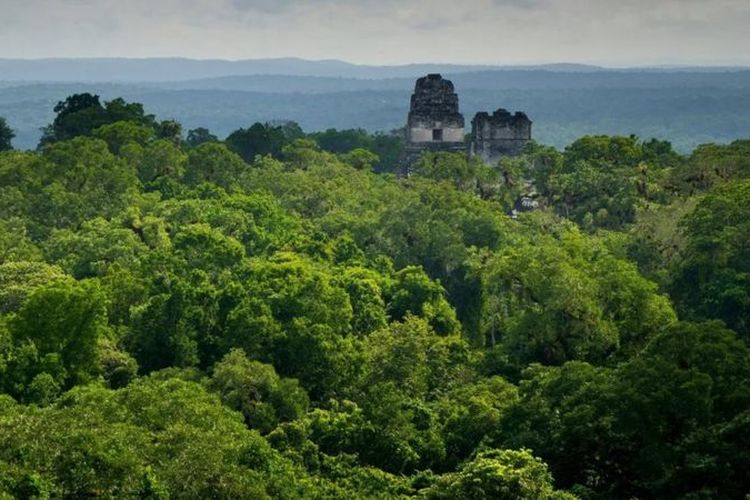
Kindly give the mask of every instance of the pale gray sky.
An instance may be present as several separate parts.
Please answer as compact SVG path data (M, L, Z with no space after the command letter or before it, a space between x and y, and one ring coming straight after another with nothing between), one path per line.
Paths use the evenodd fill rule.
M169 56L234 59L294 56L311 59L341 59L356 63L395 64L414 62L435 62L509 64L553 62L577 62L618 66L666 64L750 64L750 0L305 0L0 0L0 57L15 58L68 57L136 57Z

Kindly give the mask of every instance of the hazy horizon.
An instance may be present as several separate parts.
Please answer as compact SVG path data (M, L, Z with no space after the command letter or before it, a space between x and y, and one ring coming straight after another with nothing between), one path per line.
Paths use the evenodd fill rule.
M311 1L289 0L135 0L128 2L77 0L0 0L0 58L21 59L77 58L174 58L236 60L294 57L309 60L339 60L365 65L446 64L512 65L535 65L561 62L612 67L695 66L750 66L750 55L746 50L746 28L750 23L750 3L743 0L632 0L626 3L618 0L468 0L460 3L443 0L379 0L317 0Z
M347 65L372 67L445 66L461 66L492 69L501 68L518 69L551 66L575 66L597 68L606 70L635 69L682 69L701 68L716 69L729 68L750 69L750 61L733 63L685 63L625 64L619 65L594 63L568 60L531 61L512 63L489 63L466 61L421 60L389 64L381 64L336 58L307 58L294 55L287 55L275 57L253 57L233 58L211 57L193 57L178 55L144 56L131 56L114 54L106 56L62 56L40 57L10 57L0 56L0 61L42 62L47 61L82 61L121 60L128 61L179 60L199 62L226 62L231 63L277 61L297 61L315 63L342 63Z

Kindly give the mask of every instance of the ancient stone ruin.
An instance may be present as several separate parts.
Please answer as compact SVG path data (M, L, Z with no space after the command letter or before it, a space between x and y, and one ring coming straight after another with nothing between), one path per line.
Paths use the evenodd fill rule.
M406 127L406 145L407 163L411 163L418 158L421 152L425 150L458 152L466 150L464 131L465 123L463 115L459 113L458 97L451 81L443 79L440 74L430 74L417 80L414 93L411 97L411 104Z
M531 139L531 122L525 113L519 112L512 114L504 109L499 109L491 115L486 112L478 112L472 121L472 135L471 154L480 156L487 163L493 165L503 156L515 156L520 154L525 146Z
M518 155L531 138L531 122L525 114L518 112L514 114L500 108L491 115L486 112L477 113L472 122L471 142L468 148L465 133L465 120L459 109L458 97L452 82L442 78L441 74L430 74L417 80L411 102L406 128L406 151L405 166L408 172L408 166L418 159L420 154L424 151L466 152L472 156L476 155L493 166L501 157Z

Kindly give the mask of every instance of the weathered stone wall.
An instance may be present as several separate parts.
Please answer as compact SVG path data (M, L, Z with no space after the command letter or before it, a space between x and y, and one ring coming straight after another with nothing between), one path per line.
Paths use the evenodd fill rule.
M499 109L491 115L485 112L477 113L472 121L472 144L471 151L473 155L478 155L487 163L493 165L503 156L515 156L521 153L523 149L531 139L531 131L532 123L524 113L520 112L513 114L504 109Z
M415 89L411 99L409 118L409 123L430 123L434 121L443 121L447 126L464 127L464 119L459 110L458 96L455 91L453 83L449 80L443 79L440 74L430 74L418 79L415 84Z
M409 142L414 143L429 143L452 142L459 142L463 143L465 138L463 128L447 126L441 122L434 122L432 127L428 128L422 127L413 127L408 130L409 138ZM434 138L434 130L442 130L440 141Z

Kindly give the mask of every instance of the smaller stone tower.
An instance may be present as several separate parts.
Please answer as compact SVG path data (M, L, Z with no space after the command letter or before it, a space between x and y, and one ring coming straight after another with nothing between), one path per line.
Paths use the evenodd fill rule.
M480 156L487 164L494 165L502 156L514 156L520 154L525 146L531 139L531 129L532 123L525 113L519 112L512 114L504 109L499 109L491 115L486 112L477 113L472 121L472 139L471 154Z
M466 150L464 134L465 121L463 115L459 111L458 97L452 82L442 78L441 74L431 74L420 78L416 81L414 93L411 97L411 104L406 127L406 162L407 166L419 157L420 153L425 150L459 152Z

